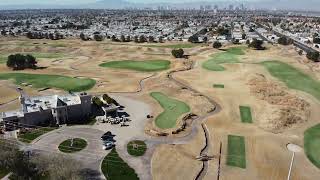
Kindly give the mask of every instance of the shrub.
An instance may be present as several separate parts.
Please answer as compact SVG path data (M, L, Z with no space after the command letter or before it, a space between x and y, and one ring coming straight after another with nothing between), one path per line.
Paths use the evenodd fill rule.
M257 50L265 50L266 48L261 45L263 45L263 41L262 40L254 39L253 40L249 45L250 48L253 48Z
M199 39L197 35L193 35L189 37L188 41L192 43L198 43L199 41Z
M282 45L287 45L292 44L292 40L284 36L283 36L278 39L278 43Z
M99 98L95 96L95 97L92 98L93 105L94 104L98 106L98 107L102 107L103 106L103 102L99 99L101 98Z
M213 44L213 48L218 49L222 47L222 46L221 42L217 41L216 40Z
M183 58L184 56L184 50L182 49L173 49L172 51L172 55L176 58Z
M319 52L313 51L309 51L311 52L308 52L306 56L307 56L307 58L315 62L319 62L319 56L320 56Z
M37 64L36 58L31 55L14 54L16 55L12 55L8 56L7 65L9 68L13 68L15 70L22 70L28 68L36 68L36 64Z

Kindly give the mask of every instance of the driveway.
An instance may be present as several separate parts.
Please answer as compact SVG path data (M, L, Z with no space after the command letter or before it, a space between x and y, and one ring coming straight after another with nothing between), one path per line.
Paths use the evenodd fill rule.
M102 179L104 178L100 172L100 164L103 159L109 152L102 149L102 143L100 138L105 132L100 130L87 127L83 127L75 126L73 127L63 127L59 129L49 133L42 136L31 144L29 148L41 151L52 153L57 153L65 155L70 157L82 163L83 168L90 170L93 172L97 172L96 177L92 177L92 179ZM79 152L73 153L68 154L60 152L58 149L59 144L65 140L69 139L71 138L81 138L87 140L87 147Z

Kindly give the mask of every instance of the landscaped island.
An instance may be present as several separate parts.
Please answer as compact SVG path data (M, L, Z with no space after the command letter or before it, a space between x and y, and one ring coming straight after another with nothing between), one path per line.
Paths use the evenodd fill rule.
M140 156L144 155L147 149L147 146L144 141L136 140L132 141L130 141L127 145L127 150L130 155L135 156Z
M128 60L124 60L122 61L112 61L101 64L99 65L102 67L114 68L119 69L126 69L139 71L148 72L165 70L170 68L170 61L164 60L152 60L140 61Z
M115 148L113 148L109 154L105 157L101 165L101 169L104 175L107 179L116 180L137 180L139 179L133 168L132 168L120 157L119 156Z
M164 110L160 115L156 118L155 123L159 128L166 129L172 128L176 126L177 120L180 116L190 111L190 107L185 103L181 101L173 99L160 92L154 92L150 94L155 100L157 100Z
M69 139L62 142L59 146L60 147L58 147L61 152L68 153L72 153L77 152L82 150L87 146L87 142L83 139L79 138L75 138L73 139Z
M0 73L0 80L9 80L13 79L16 84L21 85L25 83L25 84L29 84L33 86L35 88L54 88L61 89L67 91L71 91L76 92L85 91L90 89L95 85L96 81L92 79L86 78L76 78L65 76L58 75L40 74L15 73Z

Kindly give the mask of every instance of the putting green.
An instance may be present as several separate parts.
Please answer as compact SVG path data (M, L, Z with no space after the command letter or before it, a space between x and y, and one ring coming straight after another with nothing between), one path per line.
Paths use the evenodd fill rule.
M0 80L14 80L15 83L19 85L24 84L22 83L30 84L35 88L54 88L61 89L67 91L72 91L76 92L83 91L91 89L95 85L96 81L92 79L86 78L74 78L66 76L54 75L42 74L38 74L16 73L0 73Z
M159 128L166 129L175 127L176 125L177 120L181 115L186 113L190 111L190 107L185 103L174 99L172 99L165 95L159 92L152 92L150 95L156 100L157 100L164 110L160 115L156 118L155 123Z
M308 158L314 165L320 169L320 124L317 125L305 131L304 136L304 149L306 154Z
M298 90L303 91L312 95L319 100L320 100L320 82L314 79L308 75L289 65L285 63L278 61L266 61L261 63L270 73L273 76L284 82L288 87L294 89Z
M226 69L220 64L229 63L238 63L239 61L238 55L243 55L245 54L244 49L245 51L245 47L234 47L226 50L226 52L218 53L211 56L211 58L202 64L202 67L205 69L213 71L223 71Z
M113 61L100 64L101 67L105 67L121 69L127 69L132 70L149 72L152 71L157 71L169 69L170 65L170 61L164 60L153 60L139 61L129 60L126 60L122 61Z
M238 167L245 169L246 167L246 157L245 144L245 140L243 136L239 136L229 135L228 138L228 146L227 165L231 166Z

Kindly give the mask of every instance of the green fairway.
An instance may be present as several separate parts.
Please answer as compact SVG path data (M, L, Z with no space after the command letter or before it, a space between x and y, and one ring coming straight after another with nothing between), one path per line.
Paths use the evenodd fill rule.
M53 59L60 58L64 57L64 54L60 53L35 53L31 52L29 53L22 53L25 54L30 54L39 59L45 58L49 59Z
M222 84L214 84L213 87L216 88L224 88L224 85Z
M18 137L18 139L21 141L26 143L30 143L35 139L42 135L47 133L58 128L53 127L42 127L44 128L40 128L34 129L26 133L22 134L21 133Z
M69 139L62 142L59 146L60 147L58 147L61 152L68 153L72 153L77 152L82 150L87 146L87 142L83 139L77 138L73 138L75 139Z
M13 79L16 84L20 85L24 83L30 84L35 88L56 88L61 89L67 91L72 91L76 92L88 90L95 86L95 80L87 78L74 78L66 76L54 75L38 74L16 73L0 73L0 80L9 80Z
M298 90L303 91L312 95L319 100L320 100L320 82L314 79L308 75L289 65L285 63L278 61L266 61L261 64L269 71L271 75L277 78L282 81L290 88Z
M250 107L244 106L240 106L239 109L240 109L241 121L244 123L252 123L252 116Z
M136 141L130 141L127 145L127 151L130 155L135 156L140 156L144 155L147 149L147 146L144 141L134 140Z
M185 103L184 102L169 98L169 97L159 92L152 92L150 95L156 100L157 100L164 110L160 115L156 118L155 123L159 128L165 129L172 128L176 126L177 119L182 115L190 111L190 107Z
M101 165L101 169L105 177L109 180L139 180L139 178L134 169L132 168L120 157L119 156L115 148L113 148L111 152L105 157Z
M245 169L246 167L246 157L245 144L245 140L243 136L237 136L229 135L228 138L228 146L227 165L241 168Z
M244 49L245 51L245 47L234 47L228 49L224 52L215 54L211 56L211 58L202 64L202 67L208 70L215 71L223 71L226 69L220 64L229 63L238 63L239 61L238 55L243 55L245 54Z
M305 131L304 136L304 149L306 154L308 158L316 167L320 168L320 124L317 125Z
M140 71L148 72L155 71L159 71L169 69L170 65L170 61L164 60L155 60L137 61L129 60L126 60L122 61L113 61L100 64L101 67L105 67L121 69L126 69Z

